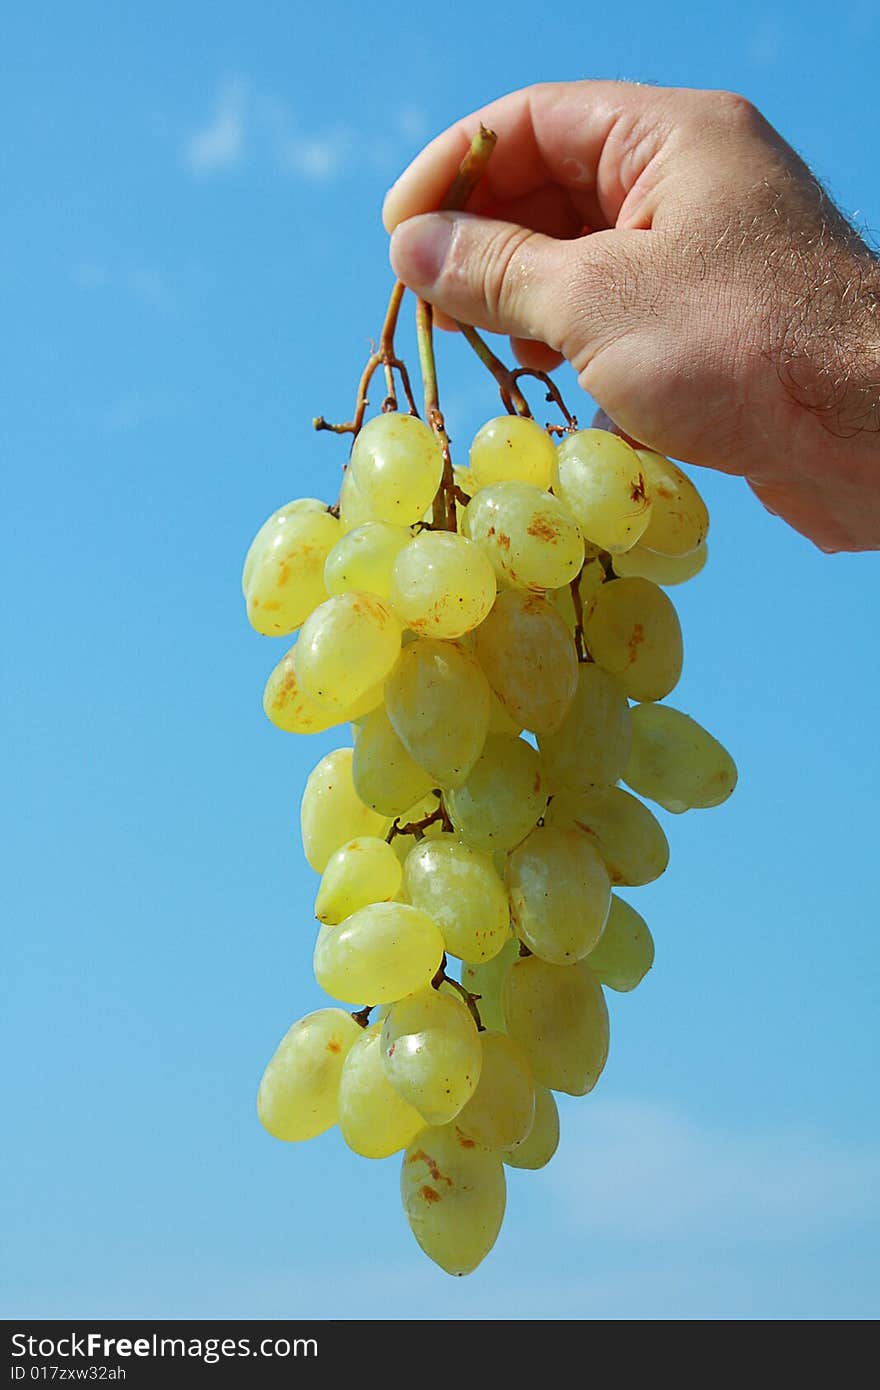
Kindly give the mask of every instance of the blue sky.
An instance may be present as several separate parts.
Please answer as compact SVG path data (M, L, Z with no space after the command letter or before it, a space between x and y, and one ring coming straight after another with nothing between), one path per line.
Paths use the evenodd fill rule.
M676 597L685 630L686 670L673 701L716 732L738 757L741 785L725 808L666 820L673 860L663 880L630 896L654 929L658 963L641 990L611 1000L612 1057L594 1096L563 1105L560 1154L543 1174L512 1173L507 1222L494 1254L469 1281L448 1280L418 1253L399 1210L396 1161L357 1160L333 1132L306 1146L279 1145L258 1128L253 1100L260 1071L288 1023L321 1001L311 976L313 878L298 847L297 806L305 775L338 736L299 741L271 729L259 708L263 680L283 648L247 629L239 589L242 554L265 514L298 494L334 496L342 442L310 432L312 415L346 416L370 335L377 334L390 280L379 214L383 190L426 138L463 112L528 81L593 75L739 89L756 101L862 223L880 227L875 65L880 19L872 3L740 5L722 15L695 4L629 4L625 13L563 0L541 18L518 0L372 11L346 4L83 4L13 4L5 25L2 255L5 633L5 892L9 927L2 1004L6 1082L0 1146L7 1162L3 1312L8 1317L866 1318L880 1312L876 848L877 557L825 557L764 512L737 479L700 476L713 516L709 568ZM460 343L440 343L441 391L460 452L497 400Z

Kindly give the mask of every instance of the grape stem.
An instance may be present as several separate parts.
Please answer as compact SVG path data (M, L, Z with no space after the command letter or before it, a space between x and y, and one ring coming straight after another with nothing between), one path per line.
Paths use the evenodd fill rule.
M583 606L580 591L580 572L570 584L570 590L575 616L574 639L578 662L584 664L591 661L592 659L586 648L583 626Z
M399 819L395 818L385 839L389 844L396 836L408 834L414 836L418 839L424 838L424 832L427 827L438 822L442 823L444 831L452 831L452 824L441 801L439 806L432 812L419 821L408 823L404 825L399 825Z
M352 420L339 424L328 423L322 415L313 420L313 428L339 434L350 433L355 436L360 432L368 402L368 391L373 378L380 365L384 370L387 393L382 406L383 413L397 410L398 404L394 378L394 369L400 374L401 385L412 415L419 416L412 390L408 371L403 361L395 353L394 338L405 288L402 282L397 281L392 289L378 346L373 349L361 376L358 388L355 412Z
M375 1007L375 1004L370 1006L364 1006L361 1010L352 1012L351 1017L360 1027L365 1029L369 1026L370 1020L370 1014Z
M508 368L473 327L457 321L457 328L479 358L495 378L498 384L502 402L509 414L516 414L533 419L531 410L518 384L521 378L528 377L541 381L547 389L546 400L557 405L566 422L564 426L554 425L545 426L550 433L565 434L577 429L577 420L568 409L558 388L547 373L535 369L522 367L513 370Z
M444 982L448 984L462 997L474 1020L478 1031L485 1031L485 1027L482 1022L477 1004L481 996L468 991L465 986L446 973L447 956L444 952L439 969L431 981L431 986L435 989L439 989Z

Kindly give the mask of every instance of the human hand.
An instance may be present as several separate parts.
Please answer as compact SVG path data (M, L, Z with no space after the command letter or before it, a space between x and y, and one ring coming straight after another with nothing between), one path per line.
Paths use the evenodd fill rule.
M880 265L794 152L746 100L728 93L587 81L541 85L506 96L450 127L420 154L387 194L384 213L395 273L447 317L509 335L521 363L548 369L567 358L585 389L627 434L672 457L744 476L763 503L826 551L880 548ZM495 154L465 213L435 213L480 120L499 134Z

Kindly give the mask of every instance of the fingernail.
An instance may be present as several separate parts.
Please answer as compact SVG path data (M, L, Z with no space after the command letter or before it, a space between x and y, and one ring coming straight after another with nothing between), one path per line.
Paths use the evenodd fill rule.
M434 285L441 274L446 261L454 229L454 216L442 213L419 215L402 223L392 235L390 253L392 267L400 279L413 288L424 290Z

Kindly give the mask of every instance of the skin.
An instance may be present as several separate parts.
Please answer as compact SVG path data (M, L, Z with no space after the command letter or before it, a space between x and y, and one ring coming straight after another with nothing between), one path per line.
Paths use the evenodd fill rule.
M395 273L434 305L444 327L455 319L510 336L519 362L548 370L567 358L586 390L624 433L674 458L744 476L764 505L827 552L880 549L880 263L832 204L804 163L748 101L732 93L586 81L540 85L510 94L456 123L424 149L387 194L384 210ZM493 158L465 213L432 213L441 202L480 120L499 135Z

